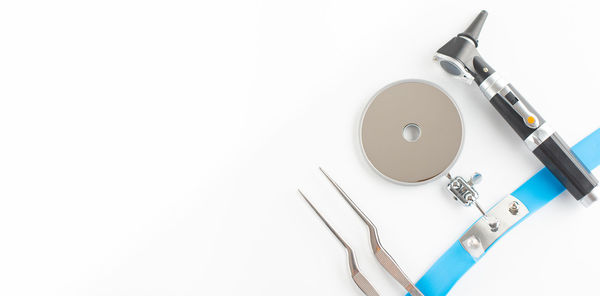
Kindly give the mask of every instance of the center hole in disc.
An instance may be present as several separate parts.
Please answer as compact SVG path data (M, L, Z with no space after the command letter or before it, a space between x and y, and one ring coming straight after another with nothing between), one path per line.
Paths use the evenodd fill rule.
M408 141L410 142L414 142L418 140L419 139L421 135L421 130L420 128L417 124L411 123L407 125L406 125L403 130L403 138Z

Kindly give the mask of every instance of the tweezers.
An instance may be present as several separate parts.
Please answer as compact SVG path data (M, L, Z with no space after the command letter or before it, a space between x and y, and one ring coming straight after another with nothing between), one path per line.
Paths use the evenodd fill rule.
M379 239L378 231L376 227L372 222L360 209L335 181L321 168L319 168L321 171L368 227L370 236L370 241L373 253L378 261L387 272L398 282L413 296L424 296L402 270L391 256L383 247ZM379 295L372 285L360 272L353 252L350 247L333 228L301 191L299 190L300 193L305 200L317 214L325 224L347 250L349 264L352 277L357 286L368 296L375 295Z
M342 196L350 206L363 221L368 226L372 251L378 261L387 272L413 296L424 296L398 265L388 252L383 247L379 239L378 230L374 224L360 209L353 201L333 179L321 168L319 168L321 171Z
M345 241L334 229L315 207L302 192L303 191L297 190L300 194L324 223L340 242L343 245L347 252L349 266L351 274L353 280L365 295L370 296L379 296L379 293L375 289L371 283L363 276L359 269L354 253L352 249Z

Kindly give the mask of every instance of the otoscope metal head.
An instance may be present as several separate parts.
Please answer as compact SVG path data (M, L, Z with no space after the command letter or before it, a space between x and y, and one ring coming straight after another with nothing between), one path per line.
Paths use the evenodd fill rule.
M483 10L468 27L465 31L454 37L438 50L434 56L434 60L440 63L440 66L448 73L464 81L469 84L475 79L476 73L474 62L475 57L480 56L477 50L478 44L478 39L484 23L487 17L487 11Z

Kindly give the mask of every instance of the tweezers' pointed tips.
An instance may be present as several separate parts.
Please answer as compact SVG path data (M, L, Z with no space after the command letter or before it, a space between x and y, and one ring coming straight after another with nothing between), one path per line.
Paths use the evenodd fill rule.
M299 189L298 188L298 192L301 196L315 212L320 215L318 211L314 206L303 192Z
M319 167L319 169L325 176L329 181L335 185L335 183L331 177L326 173L322 167Z
M306 200L307 199L303 192L299 189L297 189L298 192L301 196L302 197Z
M349 199L349 198L340 185L339 185L321 168L319 168L321 171L329 181L343 197L347 200ZM354 207L352 204L350 205Z

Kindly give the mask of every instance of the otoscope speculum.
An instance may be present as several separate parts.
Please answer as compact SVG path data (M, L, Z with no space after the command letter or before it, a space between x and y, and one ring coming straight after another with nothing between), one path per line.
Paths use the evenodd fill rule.
M441 67L448 73L458 78L463 80L469 84L476 78L476 70L474 67L473 60L480 55L477 50L479 34L487 17L487 12L482 10L477 17L465 31L454 37L438 50L434 56L434 60L439 62Z

